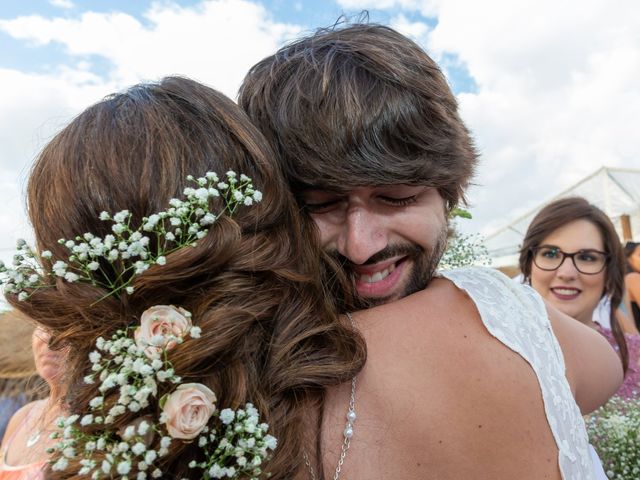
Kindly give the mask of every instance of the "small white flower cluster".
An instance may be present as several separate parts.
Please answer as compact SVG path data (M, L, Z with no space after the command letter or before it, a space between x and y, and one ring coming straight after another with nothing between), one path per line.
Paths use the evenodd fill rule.
M16 246L17 250L13 257L12 267L8 267L0 260L0 281L4 286L4 294L18 294L18 299L22 301L29 297L26 291L38 288L41 282L41 273L42 271L33 251L24 240L19 239ZM50 252L43 252L43 258L50 258Z
M175 373L163 350L151 357L146 354L146 344L130 338L127 330L118 330L109 340L99 337L96 341L96 349L89 354L92 373L84 378L85 383L92 384L99 380L99 395L89 401L89 411L82 416L74 415L58 420L59 433L53 435L60 440L51 451L58 458L52 466L52 470L66 470L71 459L78 459L81 466L78 474L89 476L93 479L118 477L127 478L127 474L133 470L137 471L136 475L131 477L139 480L162 477L162 471L154 466L154 461L166 455L172 440L150 416L143 416L120 432L114 432L111 426L119 416L132 412L139 415L154 402L158 392L158 384L168 382L176 384L182 380ZM149 448L156 435L160 436L159 449ZM93 458L95 452L104 453L104 458L99 463ZM169 340L180 344L184 338L171 336ZM85 427L92 427L97 433L85 433Z
M202 334L200 326L193 326L190 312L176 306L154 305L142 313L139 327L117 331L109 340L99 337L96 341L96 349L88 354L92 372L83 379L88 384L99 382L98 395L90 400L87 412L58 420L59 431L52 435L59 442L49 451L53 455L52 470L68 470L71 464L79 465L78 474L92 479L113 478L144 480L164 476L158 462L167 455L173 441L196 441L202 452L200 462L192 462L189 467L199 469L197 478L258 478L262 473L262 465L276 446L276 438L267 434L268 424L259 422L259 412L250 404L239 410L225 409L217 413L215 393L201 383L182 383L169 359L169 352L187 338L198 339ZM135 420L118 431L114 425L119 416L135 414ZM165 383L171 391L158 399L159 385ZM159 406L161 414L155 417Z
M607 477L613 480L623 480L640 478L640 450L638 446L640 442L640 398L626 399L615 395L602 407L590 415L586 420L586 424L590 442L596 450L602 462Z
M263 199L261 192L254 189L251 179L244 174L238 175L233 171L227 171L225 180L220 180L214 172L207 172L204 177L196 178L190 175L186 178L196 186L184 188L185 200L171 199L169 209L143 218L141 225L134 229L131 225L131 214L127 209L111 215L105 211L100 214L100 220L113 222L112 233L102 238L88 232L72 240L60 239L59 243L69 251L69 257L65 260L53 259L50 251L43 251L40 256L52 263L51 272L44 273L36 256L23 240L18 240L18 253L14 256L13 267L7 267L0 261L0 282L4 284L5 292L17 294L20 301L26 300L34 290L52 285L46 277L59 277L70 283L81 281L105 288L110 296L123 290L129 294L133 293L132 279L154 265L165 265L169 254L183 247L196 245L197 240L205 237L210 227L222 213L232 215L240 204L248 206ZM210 210L210 200L219 197L224 202L224 209L216 214ZM112 281L104 270L106 266L117 263L118 277ZM93 272L102 272L99 276Z
M218 479L223 478L249 478L256 480L263 474L261 466L269 458L270 454L277 446L276 438L268 434L268 424L259 422L259 414L257 409L249 402L244 409L233 410L224 408L218 415L222 428L220 432L213 430L204 431L198 438L198 444L205 450L207 459L201 462L193 461L188 465L192 468L200 468L206 474L204 478Z

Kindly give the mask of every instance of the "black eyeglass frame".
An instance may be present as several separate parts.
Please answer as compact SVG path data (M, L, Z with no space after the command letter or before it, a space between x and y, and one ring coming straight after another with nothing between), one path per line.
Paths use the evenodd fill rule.
M601 273L606 267L609 262L610 256L611 255L606 252L593 249L582 249L572 253L565 252L559 248L552 245L538 245L540 246L530 248L529 250L531 254L532 262L540 269L544 271L554 271L560 268L566 259L566 258L570 258L576 270L580 273L586 275L595 275ZM604 256L604 261L601 269L596 272L583 272L577 265L575 259L575 255L581 254L586 252L592 252L600 254ZM549 269L539 266L535 259L537 251L543 248L555 248L563 256L557 267Z

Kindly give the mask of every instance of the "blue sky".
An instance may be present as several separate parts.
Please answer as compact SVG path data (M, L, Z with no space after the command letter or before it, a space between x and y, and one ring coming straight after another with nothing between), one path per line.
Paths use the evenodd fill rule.
M441 65L459 101L461 116L472 132L481 155L474 186L468 194L474 219L461 224L462 231L490 233L603 166L640 169L640 137L637 126L640 115L640 3L636 0L569 0L562 2L551 0L339 0L328 1L276 0L261 2L251 0L127 1L22 0L0 2L0 253L0 259L7 260L17 238L31 236L24 206L24 189L29 168L38 151L69 119L105 95L138 82L172 74L188 75L234 96L247 68L285 43L312 29L332 24L341 14L354 15L368 9L371 20L389 25L416 40Z
M299 25L305 30L312 30L317 27L330 25L343 15L356 19L365 12L371 21L386 24L391 22L394 12L387 9L369 8L371 9L346 8L334 2L327 1L277 0L260 3L280 22ZM48 0L27 0L19 2L5 2L0 8L0 15L4 19L35 15L69 19L78 18L87 11L102 13L118 12L130 15L145 25L150 24L144 15L152 2L146 1L76 1L70 2L68 7L57 6ZM19 40L4 32L0 32L0 66L35 73L45 73L70 60L70 56L62 44L54 42L43 45L36 44ZM455 93L476 90L476 84L463 63L453 54L448 54L443 60L449 80ZM437 23L437 18L424 16L418 11L409 11L405 13L406 20L421 22L433 28ZM103 76L109 67L108 62L96 55L85 57L91 61L91 71ZM199 0L177 0L163 3L196 8L203 2Z

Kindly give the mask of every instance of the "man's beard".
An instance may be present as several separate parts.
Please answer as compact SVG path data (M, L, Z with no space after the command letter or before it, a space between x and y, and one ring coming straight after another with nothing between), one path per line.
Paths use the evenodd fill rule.
M357 309L365 309L373 306L385 304L425 289L434 276L447 244L447 237L448 229L444 228L432 248L427 250L417 244L407 243L390 245L370 257L363 265L375 264L389 258L402 256L412 262L411 271L407 282L402 292L386 297L378 297L374 298L362 297L356 294L355 305ZM338 261L351 280L355 283L354 264L335 250L326 252Z

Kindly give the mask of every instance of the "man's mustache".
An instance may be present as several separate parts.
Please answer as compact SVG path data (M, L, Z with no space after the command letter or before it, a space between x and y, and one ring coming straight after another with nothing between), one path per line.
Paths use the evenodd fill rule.
M336 250L329 250L327 253L339 263L345 270L350 271L354 270L358 266L366 266L384 261L390 258L403 256L414 257L420 256L424 253L424 249L418 245L408 244L402 244L400 245L390 245L379 251L373 255L362 264L357 265L352 262L345 256L341 254Z

